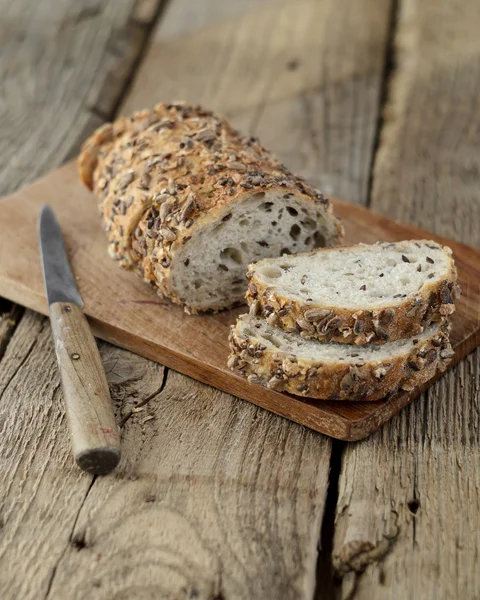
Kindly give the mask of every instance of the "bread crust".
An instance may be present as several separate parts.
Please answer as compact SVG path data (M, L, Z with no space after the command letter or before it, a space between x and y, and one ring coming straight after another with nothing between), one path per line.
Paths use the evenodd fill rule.
M379 344L411 337L420 333L432 323L444 320L455 311L454 301L460 292L457 282L457 272L450 248L441 246L430 240L420 240L421 243L432 244L446 251L450 258L450 265L445 278L440 281L430 282L428 278L415 298L408 298L393 305L386 305L376 308L357 308L353 309L341 308L332 305L309 303L282 295L272 288L267 286L256 274L259 263L250 265L246 275L249 282L246 298L253 316L263 315L269 324L291 332L296 332L306 339L316 339L322 341L362 345L369 343ZM327 252L332 249L321 249L304 255L311 255L321 252ZM333 250L339 252L356 246L344 246Z
M426 382L434 376L437 370L441 372L446 370L454 354L448 338L448 322L444 322L435 334L417 343L406 357L398 356L390 359L362 361L354 365L344 363L340 361L330 364L297 357L284 351L280 353L264 346L259 339L241 334L236 326L232 326L229 339L231 352L228 362L230 368L245 377L252 383L256 383L273 390L316 399L347 401L374 401L379 400L401 389L410 391Z
M227 121L200 107L177 102L156 105L152 111L144 110L101 127L84 143L78 162L79 176L84 183L98 198L100 211L109 242L109 253L122 267L135 270L162 295L182 305L181 299L173 292L171 266L176 250L188 243L196 229L225 216L225 208L252 194L269 190L292 195L316 204L332 227L332 243L339 243L343 235L342 225L333 215L332 206L322 193L291 173L252 137L242 137ZM186 306L187 312L197 312L197 308ZM212 309L227 308L227 304Z

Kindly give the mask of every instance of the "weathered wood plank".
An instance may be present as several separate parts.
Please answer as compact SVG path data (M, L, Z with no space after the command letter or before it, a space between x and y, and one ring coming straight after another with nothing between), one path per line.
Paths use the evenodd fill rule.
M23 309L20 307L0 298L0 361L3 356L9 341L23 313Z
M87 2L76 2L72 0L42 0L37 2L0 0L2 51L0 61L0 79L2 83L2 110L0 116L0 194L4 194L36 178L74 154L86 135L104 120L96 114L99 110L109 116L120 94L145 37L145 27L130 19L138 3L134 0L94 0Z
M314 590L317 547L328 478L331 441L231 397L170 371L163 391L125 423L122 469L111 477L96 480L81 511L74 534L76 548L70 545L58 565L49 597L59 598L67 584L74 599L87 592L100 598L123 594L146 598L195 596L201 598L311 598ZM319 182L329 182L316 171L330 173L336 187L344 175L354 200L364 202L376 120L390 3L365 0L359 3L339 2L237 2L176 0L170 4L122 113L180 96L226 112L243 130L257 133L293 167ZM305 165L305 157L315 150L316 137L311 130L318 129L321 149L315 159ZM339 42L340 33L352 41L348 50ZM302 154L294 153L302 140ZM338 128L346 139L339 143Z
M347 447L343 458L334 545L334 564L342 578L341 597L354 599L399 598L479 598L480 580L476 563L480 548L480 454L479 447L480 355L476 351L460 364L421 399L412 405L370 439ZM396 42L396 70L389 89L388 102L374 173L372 208L395 218L434 228L436 232L476 245L480 245L480 175L480 111L478 103L480 48L477 26L480 16L480 7L476 1L464 3L460 11L457 2L406 0L401 3Z
M266 146L273 149L286 164L327 192L355 202L366 203L370 162L375 133L391 4L390 0L362 0L358 2L327 0L271 0L236 2L207 2L171 2L122 112L126 113L158 102L179 99L200 103L226 114L242 130L255 132Z
M0 497L2 533L0 544L0 595L4 598L38 598L46 593L51 572L64 549L73 525L73 520L90 486L91 477L81 474L74 466L69 455L64 418L60 402L59 385L49 331L44 318L29 312L19 325L6 351L0 372L0 406L2 433L0 437L1 474Z
M0 195L4 195L22 185L32 181L76 153L86 134L102 123L104 116L110 117L145 40L150 22L155 19L161 0L132 0L97 0L87 3L83 2L42 0L33 4L27 0L20 0L13 4L5 0L0 0L2 52L0 59L0 78L2 82L2 110L0 116ZM9 318L17 322L22 313L15 310Z
M14 598L36 599L46 595L57 564L71 540L72 531L79 511L91 486L92 478L77 468L72 458L50 327L47 320L27 310L7 348L0 370L0 421L3 425L0 440L0 514L2 534L0 538L0 596L5 599ZM158 393L163 381L163 367L103 343L102 354L119 420L127 418L133 407Z
M114 476L97 480L88 496L72 536L81 550L70 548L59 564L49 598L62 598L67 585L71 599L97 594L100 599L122 594L145 598L171 597L214 598L309 598L313 593L315 554L305 541L318 535L324 498L330 448L327 439L213 389L170 371L166 387L139 412L134 413L124 428L123 444L125 460Z
M0 56L2 95L0 154L0 193L4 194L32 180L76 152L85 135L102 122L96 111L111 113L148 32L145 20L139 25L129 17L144 3L133 0L98 0L83 2L43 0L35 3L20 0L15 3L0 1L2 52ZM46 595L57 562L65 550L80 507L93 479L74 468L69 448L48 321L29 312L20 320L23 310L2 304L0 322L0 418L2 433L0 437L1 474L0 499L0 597L5 598L38 598ZM121 405L125 394L152 395L156 390L141 382L142 372L149 369L159 370L159 382L163 381L163 369L143 361L139 366L134 356L128 363L135 365L131 384L124 382L126 375L111 373L113 398ZM104 346L103 350L115 364L126 353Z

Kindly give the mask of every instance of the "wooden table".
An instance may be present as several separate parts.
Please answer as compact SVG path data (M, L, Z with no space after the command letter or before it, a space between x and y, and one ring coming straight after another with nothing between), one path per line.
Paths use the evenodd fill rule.
M347 599L480 598L480 501L479 408L480 353L473 353L423 396L369 439L353 444L336 442L106 343L99 344L122 429L123 461L113 476L91 478L72 464L48 319L2 301L0 323L0 598L5 599L273 599L342 598ZM151 0L15 0L1 0L0 190L5 194L74 156L83 140L96 126L118 114L166 100L187 99L223 112L243 130L256 134L291 167L327 192L473 245L480 245L480 5L479 0L171 0L168 4Z

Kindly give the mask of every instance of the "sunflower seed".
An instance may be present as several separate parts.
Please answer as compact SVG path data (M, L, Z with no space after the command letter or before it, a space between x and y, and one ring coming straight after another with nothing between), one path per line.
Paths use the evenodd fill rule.
M328 331L335 331L335 330L340 328L343 323L343 319L337 316L328 321L326 325L325 324L325 329Z
M270 389L279 389L282 385L282 379L280 379L275 376L274 376L268 381L267 386Z
M239 360L237 356L233 355L228 358L227 365L228 368L233 369L237 367L238 361Z
M388 340L389 336L385 329L384 329L379 325L374 325L374 330L376 335L378 339L384 341Z
M185 221L186 219L194 209L195 208L195 204L194 195L190 194L188 197L186 202L182 208L179 215L180 221Z
M355 335L359 335L364 332L365 326L365 320L359 318L359 319L356 320L353 330Z
M256 300L254 300L250 306L249 310L249 314L253 316L257 316L261 314L261 305L260 301Z
M227 167L231 168L232 169L242 171L246 170L246 168L244 164L238 161L227 162Z
M163 228L164 229L160 229L160 233L164 240L167 241L173 241L177 239L176 233L175 233L169 229Z
M386 327L392 323L394 319L395 313L395 312L392 308L388 308L383 310L380 314L379 319L379 323L382 327Z
M315 334L315 329L313 325L306 320L304 319L300 319L296 321L296 322L301 329L302 330L307 332L311 334Z
M160 207L159 212L159 214L161 221L165 221L166 217L169 215L172 210L173 206L171 203L164 202Z
M273 312L266 318L267 324L273 327L275 327L278 323L278 315L274 312Z
M319 321L333 314L334 311L326 309L317 308L313 308L306 311L305 310L304 317L308 322L312 322Z
M440 288L439 292L440 300L442 304L449 304L453 303L453 301L447 282L443 282Z
M437 358L437 351L433 348L426 352L424 359L426 365L432 364Z
M118 183L118 187L122 189L124 189L133 181L134 177L134 173L133 171L129 171L122 177Z
M353 378L351 374L347 372L343 377L340 382L340 388L343 390L347 390L351 388L353 386L354 382Z
M144 172L144 173L141 177L138 183L139 188L144 190L148 190L151 181L151 177L149 173L148 172Z
M300 392L305 393L307 392L309 388L308 384L305 383L297 386L296 385L296 390Z

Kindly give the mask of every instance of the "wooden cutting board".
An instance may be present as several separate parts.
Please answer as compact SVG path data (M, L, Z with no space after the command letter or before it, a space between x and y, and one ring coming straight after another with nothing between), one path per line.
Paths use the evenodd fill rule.
M354 441L368 436L420 394L421 389L411 393L403 392L388 400L373 402L325 402L298 398L250 384L226 368L228 349L227 339L229 326L245 308L213 315L187 316L180 308L162 300L134 274L122 270L107 256L106 243L97 212L95 200L78 181L74 164L70 163L35 183L0 201L0 295L44 314L48 314L40 264L37 236L37 220L41 206L47 202L54 208L63 230L72 264L91 324L95 335L313 429L339 439ZM342 218L346 232L346 243L389 241L416 238L432 238L453 248L463 294L457 304L451 336L457 362L480 343L480 251L409 225L397 223L357 206L334 199L335 212Z

